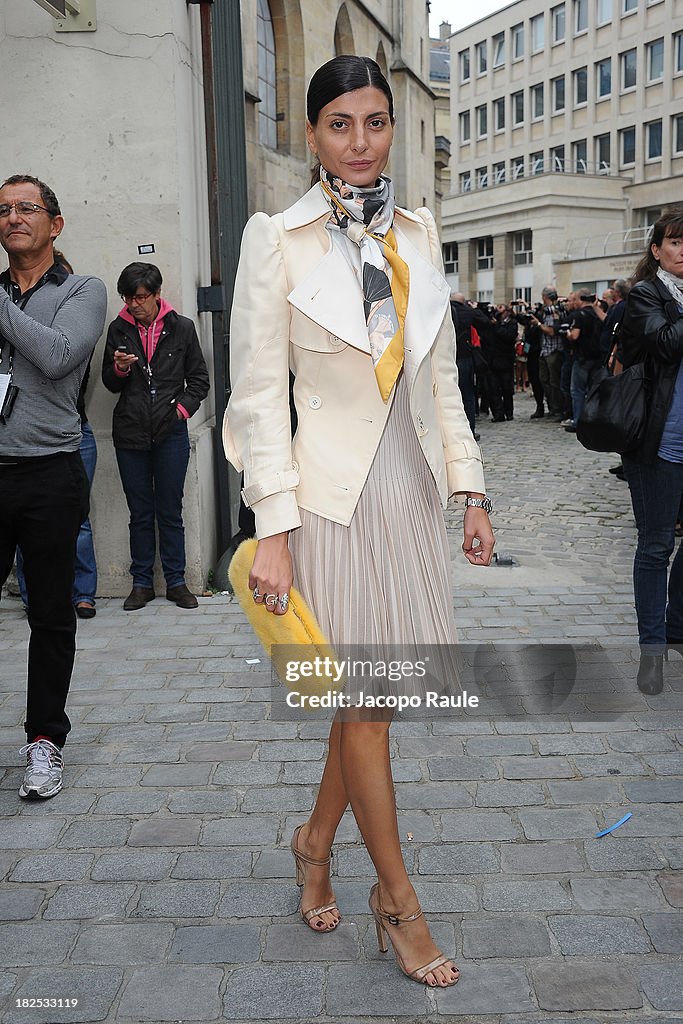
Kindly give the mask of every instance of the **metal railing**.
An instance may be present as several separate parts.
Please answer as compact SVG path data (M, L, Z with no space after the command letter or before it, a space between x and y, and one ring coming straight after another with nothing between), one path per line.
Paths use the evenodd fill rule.
M644 252L652 232L652 224L623 230L610 232L605 235L591 236L570 241L566 252L556 257L557 260L575 260Z
M553 155L547 160L528 159L523 162L517 162L508 169L496 168L492 174L481 175L477 177L474 173L461 176L459 187L460 194L466 193L530 178L559 173L577 175L604 176L618 176L618 169L605 162L593 163L580 159L569 160Z

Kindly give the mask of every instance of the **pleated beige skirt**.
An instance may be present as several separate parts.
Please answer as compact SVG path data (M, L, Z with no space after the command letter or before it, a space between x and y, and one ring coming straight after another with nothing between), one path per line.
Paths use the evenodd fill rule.
M294 565L294 585L301 591L315 615L323 631L333 645L380 645L451 644L456 642L450 579L450 560L445 525L436 485L415 433L410 414L407 386L402 373L395 388L391 410L365 485L348 528L302 509L302 526L290 533L289 543Z

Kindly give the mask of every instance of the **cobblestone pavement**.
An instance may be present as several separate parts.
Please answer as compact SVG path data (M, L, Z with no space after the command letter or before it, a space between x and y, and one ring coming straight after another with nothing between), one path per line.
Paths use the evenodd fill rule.
M378 955L366 902L373 872L352 820L344 820L336 849L336 890L345 921L334 935L314 935L296 918L297 894L287 842L311 806L324 752L322 723L270 722L266 664L247 665L260 651L237 605L219 595L187 613L159 599L140 613L125 614L119 601L100 601L96 620L79 623L77 662L69 708L75 726L66 750L65 790L46 805L24 804L17 798L27 626L17 601L3 599L0 614L0 814L0 1002L3 1022L314 1021L460 1020L469 1024L641 1024L652 1021L683 1022L681 974L681 879L680 752L683 661L671 659L662 696L635 699L626 713L607 721L587 715L397 722L391 731L398 805L407 863L439 944L456 953L463 975L455 989L431 992L401 976L392 954ZM614 458L589 454L554 423L527 420L533 406L524 395L513 423L480 425L500 551L513 553L519 566L471 569L459 554L459 513L448 514L456 567L455 600L462 639L471 641L590 642L606 649L634 694L633 612L629 575L634 536L625 485L606 473ZM76 1007L44 1010L21 1005L28 999L79 999ZM634 816L610 837L593 836L629 810Z

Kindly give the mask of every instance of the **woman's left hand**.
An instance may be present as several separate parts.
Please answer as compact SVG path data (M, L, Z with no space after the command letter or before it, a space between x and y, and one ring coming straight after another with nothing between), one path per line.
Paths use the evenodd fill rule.
M467 559L471 564L488 566L490 564L495 544L495 539L487 512L475 506L469 506L465 509L464 518L464 538L462 549Z

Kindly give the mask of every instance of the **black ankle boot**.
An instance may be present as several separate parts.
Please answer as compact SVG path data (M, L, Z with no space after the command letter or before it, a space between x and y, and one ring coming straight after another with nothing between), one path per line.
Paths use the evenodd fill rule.
M643 693L649 695L655 695L660 693L663 688L663 667L664 655L647 655L641 654L639 667L637 677L637 685L639 690Z

